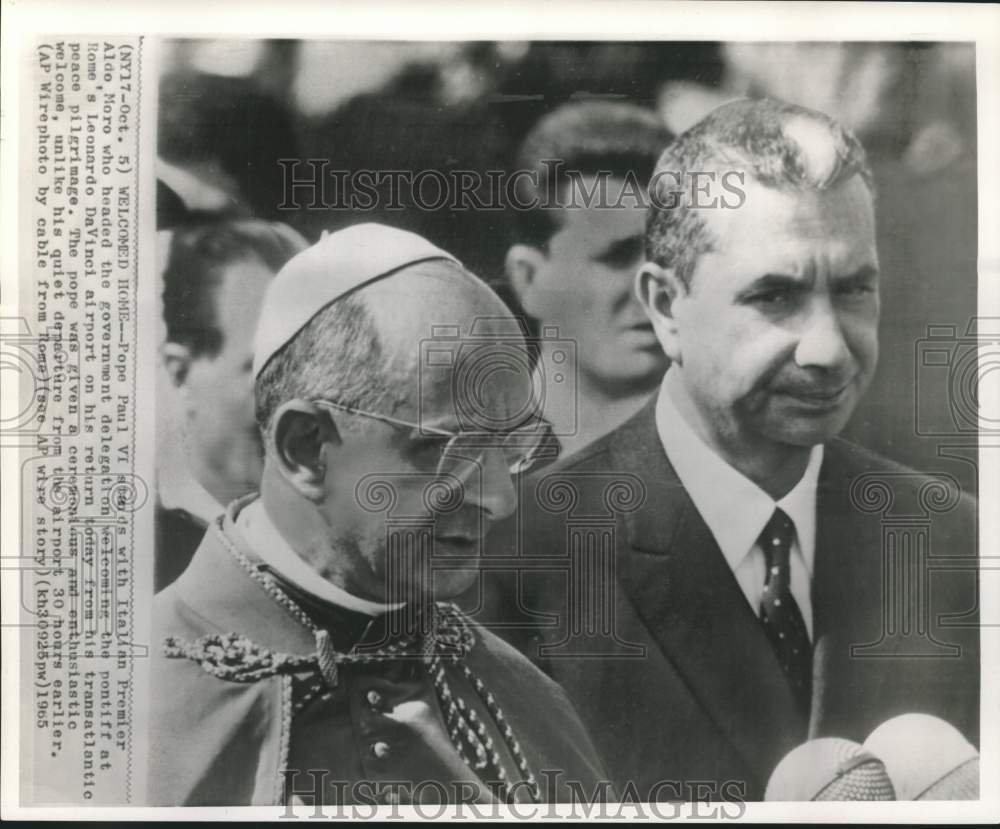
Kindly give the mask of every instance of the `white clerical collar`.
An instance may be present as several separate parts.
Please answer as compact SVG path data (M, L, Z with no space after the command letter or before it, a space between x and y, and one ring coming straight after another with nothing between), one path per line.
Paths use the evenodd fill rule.
M776 507L780 507L792 520L795 525L800 552L808 574L812 576L815 548L817 483L823 456L823 445L813 446L805 472L793 489L777 502L756 484L730 465L702 440L684 418L672 400L672 390L679 381L678 370L668 370L660 389L656 405L656 425L662 445L681 482L711 531L730 567L735 570L752 550Z
M236 518L236 526L257 555L280 575L314 597L346 609L374 616L379 615L402 606L402 604L386 604L374 602L353 595L325 579L309 566L292 548L274 524L259 497L240 510Z
M167 510L183 510L207 525L224 512L224 508L192 475L178 467L167 470L161 470L158 480L158 495L161 506Z

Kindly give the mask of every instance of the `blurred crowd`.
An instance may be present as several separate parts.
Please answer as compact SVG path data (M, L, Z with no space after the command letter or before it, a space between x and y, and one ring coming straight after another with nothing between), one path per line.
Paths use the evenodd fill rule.
M535 238L511 210L414 209L405 192L399 210L382 197L371 211L303 207L283 210L285 172L278 159L325 159L336 170L508 170L539 161L538 152L574 152L558 139L599 135L601 126L563 119L567 108L596 105L631 143L617 154L648 179L659 147L727 100L768 95L826 112L854 131L867 149L876 179L883 304L881 363L871 390L847 433L854 440L917 469L947 471L974 490L973 463L939 457L939 439L918 434L915 410L923 395L944 423L949 418L947 389L922 387L916 347L930 326L954 326L960 336L975 313L977 256L975 56L971 45L919 43L512 43L500 42L432 43L177 40L170 43L161 66L158 144L158 213L163 271L164 404L160 432L162 532L199 534L207 511L252 487L257 463L249 368L250 341L263 284L292 256L326 231L373 220L414 231L453 254L535 324L553 323L579 344L583 375L593 381L579 393L604 416L578 426L581 442L617 425L654 389L667 364L661 354L645 356L640 368L627 354L616 363L612 314L628 317L629 280L643 254L633 241L643 225L578 229L570 227ZM605 244L608 253L593 252L604 269L588 273L572 259L587 244ZM539 268L552 270L545 295L530 290Z

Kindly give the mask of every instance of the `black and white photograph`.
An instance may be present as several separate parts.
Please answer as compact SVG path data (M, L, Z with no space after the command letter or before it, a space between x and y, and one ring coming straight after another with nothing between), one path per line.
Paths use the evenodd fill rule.
M417 3L368 34L369 17L295 16L295 4L248 4L246 21L186 26L177 16L63 27L22 11L16 82L5 82L5 210L10 221L2 320L4 502L4 575L4 816L306 819L970 820L997 817L997 626L996 425L1000 416L996 150L1000 20L996 7L932 4L627 4L582 10L579 31L517 4L508 31L428 4L425 24L408 31ZM737 36L727 11L760 24ZM811 22L792 20L794 5L817 13ZM249 34L269 13L276 26Z

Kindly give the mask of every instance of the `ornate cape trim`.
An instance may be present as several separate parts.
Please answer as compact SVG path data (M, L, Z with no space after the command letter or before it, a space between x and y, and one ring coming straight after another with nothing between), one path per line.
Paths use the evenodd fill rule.
M434 606L432 632L421 641L413 639L400 640L374 650L355 650L345 653L335 651L326 630L314 629L317 650L311 655L294 655L271 651L253 642L246 636L232 632L203 635L192 642L173 637L165 637L163 654L169 658L185 658L197 663L209 674L223 680L238 682L255 682L274 676L312 670L320 673L329 688L335 688L338 680L338 666L344 664L367 664L397 659L418 658L426 662L436 658L455 662L462 661L475 645L475 638L463 613L454 604L438 603Z
M272 579L253 565L232 542L219 522L214 527L221 543L263 590L315 636L316 648L314 654L300 656L271 652L237 633L207 634L190 643L170 636L164 640L164 654L169 658L187 658L198 663L206 672L221 679L239 682L253 682L282 674L282 762L286 762L291 719L295 708L291 705L292 673L308 670L318 672L329 689L337 687L339 664L384 662L393 659L421 659L427 667L441 710L445 713L450 741L468 767L486 782L498 784L503 801L510 803L517 799L510 775L483 723L461 698L453 693L445 671L445 662L458 666L486 708L516 764L521 780L527 783L529 799L540 804L541 790L528 762L495 697L463 661L476 644L466 616L452 603L430 604L430 619L423 633L392 642L382 648L341 653L334 650L327 632L318 628L307 615Z

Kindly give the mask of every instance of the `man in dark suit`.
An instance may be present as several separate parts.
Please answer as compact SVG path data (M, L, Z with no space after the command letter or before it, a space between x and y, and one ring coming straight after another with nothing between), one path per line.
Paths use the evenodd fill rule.
M566 689L588 727L621 793L657 799L700 797L761 799L769 775L786 752L809 738L835 736L861 741L880 721L911 710L943 717L978 742L978 638L976 632L976 505L948 475L920 475L837 438L870 381L877 360L880 305L871 178L862 148L851 135L821 113L771 101L740 101L719 108L666 149L651 183L645 262L637 277L637 293L672 364L655 399L616 431L524 483L520 511L497 532L487 567L508 572L488 589L478 617L515 641Z

